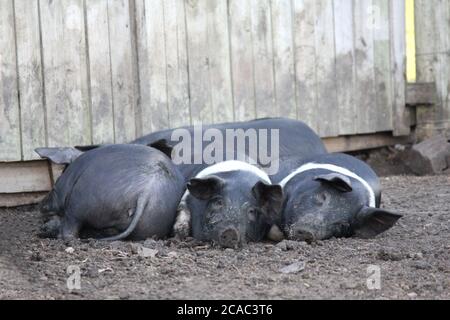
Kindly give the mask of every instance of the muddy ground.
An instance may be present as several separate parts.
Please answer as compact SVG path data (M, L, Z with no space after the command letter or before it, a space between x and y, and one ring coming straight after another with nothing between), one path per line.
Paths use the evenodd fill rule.
M37 237L40 220L36 207L28 207L0 210L0 299L149 299L172 298L203 299L265 299L340 298L363 299L450 299L450 176L428 177L397 176L381 178L384 189L383 207L405 214L403 218L390 230L374 239L333 239L309 244L298 242L266 243L252 244L241 250L212 248L194 241L181 243L174 240L158 241L149 240L143 243L116 242L112 243L93 241L65 243L58 240L41 239ZM79 267L81 272L80 290L69 291L67 285L67 269L70 265ZM367 268L371 265L379 266L381 276L380 289L369 290L367 286ZM304 269L296 273L285 274L280 272L281 268L296 262Z

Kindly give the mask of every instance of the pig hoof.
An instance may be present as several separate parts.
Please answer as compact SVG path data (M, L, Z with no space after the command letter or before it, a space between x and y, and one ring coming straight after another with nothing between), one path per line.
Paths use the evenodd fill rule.
M180 239L184 239L190 236L190 212L186 209L188 208L179 208L175 224L174 223L173 232L174 236Z

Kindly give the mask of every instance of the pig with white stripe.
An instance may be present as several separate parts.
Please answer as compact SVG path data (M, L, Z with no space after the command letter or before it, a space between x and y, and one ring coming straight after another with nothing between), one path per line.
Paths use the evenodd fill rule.
M345 154L325 154L306 159L293 159L285 161L282 166L283 170L272 180L283 187L284 198L282 218L278 222L271 230L269 237L275 240L279 240L281 234L290 239L307 241L320 240L335 237L344 237L357 236L365 238L373 237L393 226L401 215L380 208L381 190L379 179L375 173L368 165L356 158Z
M205 241L211 241L223 247L237 248L248 242L261 241L268 232L270 228L281 215L281 209L283 196L282 189L279 185L272 185L268 175L260 169L245 162L233 160L218 163L199 170L187 184L187 190L182 198L178 210L178 215L174 230L177 235L184 235L191 234L194 238Z

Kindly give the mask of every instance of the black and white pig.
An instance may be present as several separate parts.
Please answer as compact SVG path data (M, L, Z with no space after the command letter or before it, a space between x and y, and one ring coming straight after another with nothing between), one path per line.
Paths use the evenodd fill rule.
M365 238L373 237L393 226L401 215L380 208L381 194L380 182L376 174L367 164L352 156L344 154L335 153L316 156L306 160L302 159L293 159L284 161L283 169L273 180L282 186L284 194L283 213L278 225L285 236L290 239L308 241L325 239L333 237L344 237L357 236ZM269 237L275 240L280 240L280 235L274 226Z
M272 185L268 175L257 167L241 161L231 160L218 163L197 171L193 178L189 180L186 191L179 205L177 220L174 227L175 234L185 236L191 233L194 238L204 241L212 241L223 247L237 248L248 242L260 241L265 237L271 227L280 216L283 196L281 187L277 185Z
M97 234L102 234L103 230L116 230L116 235L103 237L104 240L135 239L139 240L151 237L164 237L170 234L175 218L177 207L184 191L184 178L168 157L157 149L140 145L109 145L92 150L71 159L71 149L39 149L40 153L56 160L72 162L57 181L54 187L41 205L41 212L52 212L60 216L60 221L55 222L57 227L55 236L65 239L78 238L82 229L96 230Z

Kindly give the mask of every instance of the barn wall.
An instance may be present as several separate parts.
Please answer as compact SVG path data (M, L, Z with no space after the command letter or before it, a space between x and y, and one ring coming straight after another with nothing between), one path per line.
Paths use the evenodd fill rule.
M437 100L433 108L421 107L417 108L417 133L420 139L428 138L439 133L445 133L450 137L450 0L415 0L416 24L416 49L417 81L424 82L435 82L436 86Z
M0 154L0 161L35 160L34 147L80 145L128 141L150 131L187 124L206 123L252 119L257 117L282 116L303 120L325 137L391 131L398 135L409 133L408 115L405 110L405 46L404 0L371 0L140 0L0 0Z

